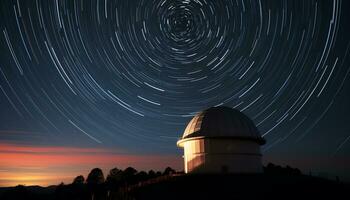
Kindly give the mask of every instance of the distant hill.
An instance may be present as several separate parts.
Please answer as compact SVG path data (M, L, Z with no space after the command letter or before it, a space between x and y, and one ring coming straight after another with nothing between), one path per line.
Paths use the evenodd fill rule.
M52 198L57 186L50 186L46 187L36 186L27 186L19 185L15 187L6 187L0 188L0 199L2 200L11 199L15 200L20 199L26 200L27 199L34 199L39 200L43 199L48 199Z

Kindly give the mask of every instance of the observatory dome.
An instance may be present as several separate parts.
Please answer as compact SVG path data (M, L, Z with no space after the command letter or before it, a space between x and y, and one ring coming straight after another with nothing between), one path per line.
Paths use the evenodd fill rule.
M207 138L222 138L243 139L256 141L259 144L265 144L265 140L261 137L259 132L253 121L243 113L235 109L223 106L218 107L213 107L205 110L197 114L188 124L178 145L184 141L200 137Z
M262 173L263 171L260 146L266 142L260 135L258 130L251 119L239 111L228 107L221 106L207 109L197 114L188 124L181 139L176 143L179 147L184 148L184 165L185 173Z

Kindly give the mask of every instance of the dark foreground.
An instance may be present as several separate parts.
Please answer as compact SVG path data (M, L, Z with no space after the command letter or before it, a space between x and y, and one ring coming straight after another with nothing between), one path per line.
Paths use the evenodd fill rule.
M260 175L207 175L203 176L185 176L177 177L164 181L140 187L135 188L130 191L130 197L137 199L303 199L307 198L314 199L350 199L350 194L349 185L318 178L301 175L302 176L282 176Z
M29 187L19 186L11 188L4 188L0 189L0 200L15 199L55 199L59 200L64 199L114 199L148 199L227 199L328 199L350 199L350 184L303 175L281 175L261 174L259 175L168 175L126 186L125 185L116 189L107 188L101 185L97 188L91 189L87 184L76 185L76 184L53 186L45 188L37 187Z

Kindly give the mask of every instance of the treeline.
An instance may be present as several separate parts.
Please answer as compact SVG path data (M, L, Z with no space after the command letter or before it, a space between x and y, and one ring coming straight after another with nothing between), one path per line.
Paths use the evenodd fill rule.
M270 175L286 175L297 176L302 174L302 172L297 168L293 168L287 165L288 166L284 167L270 163L268 163L267 166L264 167L264 173Z
M129 167L123 170L116 168L111 169L106 177L104 176L103 171L99 168L95 168L91 170L86 179L85 179L83 175L80 175L75 178L71 184L66 185L62 183L58 185L55 191L55 199L92 199L96 200L103 199L126 199L128 194L128 190L129 186L133 185L153 179L157 179L159 177L164 177L169 176L176 173L176 171L168 166L163 172L151 170L147 172L143 171L138 172L137 170L131 167Z
M155 182L161 179L171 178L168 176L177 173L174 169L167 167L163 172L150 170L148 173L143 171L138 172L137 170L131 167L129 167L123 170L116 168L111 169L105 179L102 169L96 168L91 170L86 179L81 175L76 177L71 184L67 185L62 184L57 187L55 196L59 199L128 199L129 190L135 187L143 186L145 184ZM288 166L284 167L270 163L264 167L264 175L289 176L298 176L303 175L299 169Z
M191 184L188 180L201 183L209 182L214 184L210 185L211 188L215 188L220 185L220 181L228 182L240 179L243 181L250 177L256 181L263 179L268 183L269 181L274 180L273 177L280 177L288 182L290 179L287 177L294 177L298 178L303 176L299 169L287 166L285 167L280 166L270 163L264 167L264 174L254 176L234 175L223 175L228 176L226 180L220 173L218 177L212 176L194 176L196 177L178 176L174 177L173 175L180 175L184 172L177 172L168 166L164 171L155 171L151 170L147 172L143 171L138 171L132 167L128 167L124 170L116 168L111 169L106 177L100 168L93 168L86 178L82 174L74 178L71 183L66 184L62 183L56 186L52 186L45 188L36 186L28 187L20 185L12 188L1 194L0 190L0 200L15 199L24 199L28 200L32 199L39 200L44 199L63 200L83 200L87 199L92 200L100 200L133 199L133 195L134 191L148 190L145 188L166 188L162 183L173 184L177 182L182 185ZM182 177L186 180L185 182L181 182L182 178ZM189 189L194 186L188 185ZM217 181L209 181L212 179ZM220 189L216 188L218 192Z

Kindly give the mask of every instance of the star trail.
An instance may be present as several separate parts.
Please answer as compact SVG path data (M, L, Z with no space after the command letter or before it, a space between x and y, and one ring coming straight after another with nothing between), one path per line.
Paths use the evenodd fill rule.
M56 138L66 143L97 145L114 146L137 152L148 151L178 153L175 143L182 133L186 124L197 112L209 107L224 105L238 109L252 118L267 143L263 148L263 152L278 151L278 146L290 141L288 149L301 148L314 138L332 142L327 155L349 150L349 125L340 129L348 131L334 131L319 133L312 130L324 122L323 118L333 109L350 111L349 105L342 108L336 103L339 96L349 99L349 73L350 69L349 54L350 41L348 19L349 3L345 1L287 0L280 1L206 0L77 0L27 1L3 0L0 4L0 87L1 129L0 140L9 142L34 143L43 140L47 143L56 143ZM13 137L12 131L27 131L30 137L23 133L21 137ZM349 114L340 116L349 123ZM31 136L33 132L40 136Z

